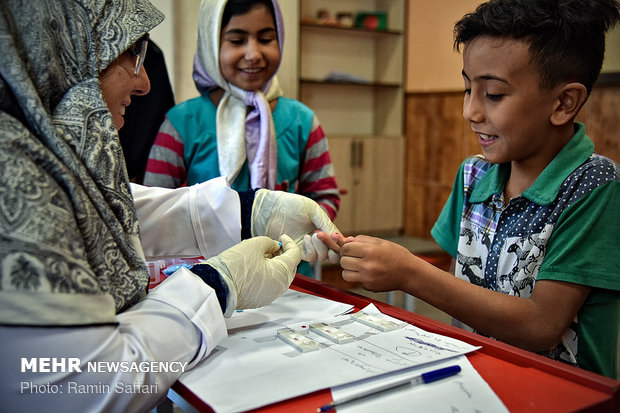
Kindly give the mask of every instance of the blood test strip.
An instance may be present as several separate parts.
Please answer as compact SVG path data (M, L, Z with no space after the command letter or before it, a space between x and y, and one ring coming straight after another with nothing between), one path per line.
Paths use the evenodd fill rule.
M336 343L341 344L350 342L355 340L355 337L341 330L337 327L331 326L327 324L323 323L316 323L310 325L310 330Z
M307 352L317 350L319 349L319 343L311 339L305 335L299 333L287 328L288 329L281 329L277 331L277 336L286 342L302 352Z
M359 312L351 315L352 319L371 327L375 328L381 331L389 331L394 330L398 328L397 324L389 320L386 320L376 316L362 312Z

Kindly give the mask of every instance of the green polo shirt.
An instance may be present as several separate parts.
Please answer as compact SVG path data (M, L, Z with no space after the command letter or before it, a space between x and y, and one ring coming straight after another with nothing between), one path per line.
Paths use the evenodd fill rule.
M594 145L587 136L583 124L576 123L574 136L531 186L518 197L505 204L502 191L510 173L510 164L492 164L479 157L468 158L461 166L451 195L431 232L436 241L457 260L456 275L472 283L510 295L529 297L536 281L540 279L563 281L590 286L592 290L559 346L544 354L614 378L617 374L617 341L620 322L620 176L618 165L609 159L593 153Z

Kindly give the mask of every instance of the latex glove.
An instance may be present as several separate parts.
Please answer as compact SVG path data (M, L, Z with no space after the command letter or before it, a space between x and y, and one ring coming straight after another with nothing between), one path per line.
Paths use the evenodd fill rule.
M301 252L295 242L288 236L284 234L279 238L282 243L281 250L278 242L270 238L263 236L247 239L204 262L217 270L229 289L225 317L229 317L235 309L248 309L261 307L270 304L287 290L294 278L297 267L301 260Z
M287 192L259 189L255 194L251 216L251 230L252 236L267 236L276 240L281 234L288 234L301 248L301 256L304 261L312 262L318 259L322 261L327 259L332 263L339 263L339 254L327 248L313 233L318 229L330 234L339 231L322 208L313 200L304 196Z

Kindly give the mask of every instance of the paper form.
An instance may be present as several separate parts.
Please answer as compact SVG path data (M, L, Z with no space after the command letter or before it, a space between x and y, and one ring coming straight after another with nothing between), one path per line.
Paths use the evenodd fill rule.
M462 355L478 348L461 341L430 333L391 317L380 314L400 326L396 330L381 332L351 319L351 315L339 315L344 307L327 303L326 299L294 291L277 299L272 305L259 309L234 314L229 321L229 337L220 344L208 358L179 379L184 385L218 412L235 412L248 410L325 388L332 387L375 376ZM276 336L277 330L283 328L302 329L314 322L324 322L338 326L342 330L356 337L355 341L343 344L336 344L325 338L309 332L311 338L321 343L321 348L316 351L301 353Z
M271 304L259 309L244 310L236 313L230 318L226 320L226 326L229 331L240 328L259 325L266 322L289 323L306 320L310 320L333 316L337 316L351 312L355 306L349 304L338 302L289 289L289 290Z

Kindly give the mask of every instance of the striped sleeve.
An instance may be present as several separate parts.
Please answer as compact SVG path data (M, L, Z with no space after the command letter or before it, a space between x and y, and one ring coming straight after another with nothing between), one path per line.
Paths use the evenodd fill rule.
M340 197L338 187L334 173L334 169L328 149L328 142L323 130L318 120L315 115L311 130L305 150L304 161L301 170L298 192L316 201L326 212L331 219L335 219L340 203Z
M148 158L144 180L144 185L171 188L175 188L183 186L186 182L187 174L184 159L184 148L183 139L167 117L166 117L160 128L150 152Z

